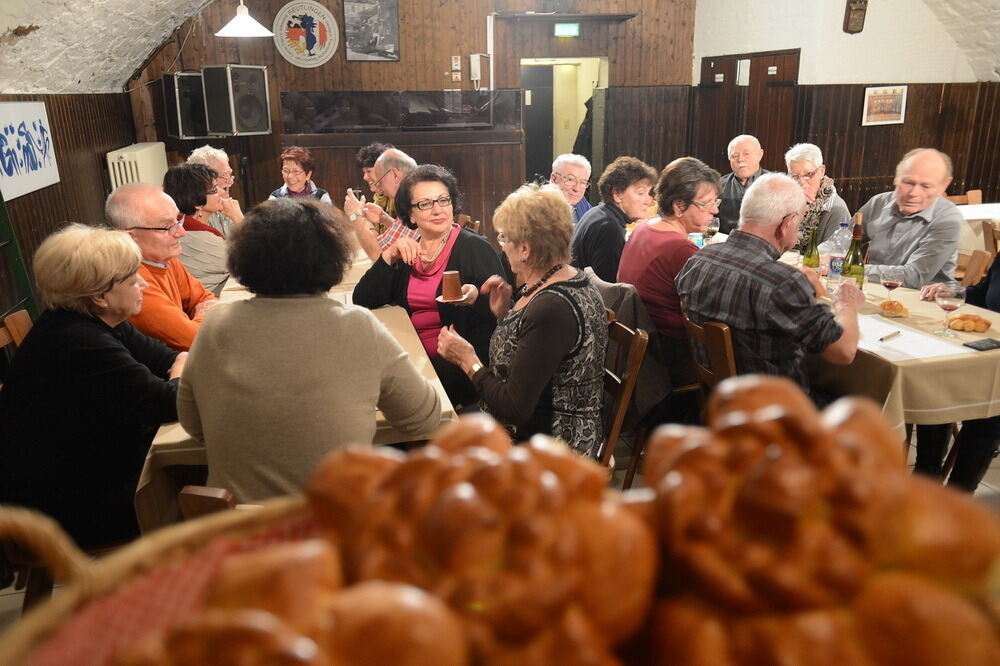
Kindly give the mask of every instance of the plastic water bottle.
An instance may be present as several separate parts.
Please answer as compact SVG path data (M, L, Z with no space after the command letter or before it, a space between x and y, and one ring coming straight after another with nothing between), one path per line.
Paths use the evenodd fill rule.
M818 248L820 256L820 274L831 277L829 270L831 266L831 259L834 257L839 257L842 263L850 247L852 239L852 233L849 220L843 220L840 224L838 229L825 241L819 244ZM840 274L838 268L838 272L835 287L839 284Z

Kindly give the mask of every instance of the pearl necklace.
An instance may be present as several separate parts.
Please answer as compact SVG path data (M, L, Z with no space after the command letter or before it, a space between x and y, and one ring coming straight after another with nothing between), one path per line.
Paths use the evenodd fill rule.
M544 285L543 284L563 267L561 263L553 266L549 269L535 282L531 285L527 287L526 286L522 292L521 297L528 297Z
M433 264L436 259L440 256L450 235L446 233L442 238L435 252L428 258L424 257L423 254L418 254L421 261L428 266Z

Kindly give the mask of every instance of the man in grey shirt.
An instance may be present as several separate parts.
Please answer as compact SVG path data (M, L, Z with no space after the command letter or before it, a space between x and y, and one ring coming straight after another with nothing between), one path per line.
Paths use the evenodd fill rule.
M730 141L727 150L732 172L721 177L722 190L719 210L720 232L728 234L739 225L741 203L747 188L761 176L770 172L759 167L764 152L757 138L750 135L739 135Z
M863 217L864 239L868 246L868 262L865 275L870 279L878 279L883 267L894 266L903 268L903 287L918 289L927 284L953 280L963 218L955 205L942 196L952 179L952 162L946 154L931 148L918 148L908 152L896 167L895 190L874 196L859 211Z

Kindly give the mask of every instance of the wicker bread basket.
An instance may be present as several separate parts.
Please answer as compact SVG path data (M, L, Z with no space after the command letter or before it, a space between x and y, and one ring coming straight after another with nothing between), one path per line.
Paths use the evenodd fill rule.
M131 640L187 614L199 597L197 585L214 567L194 562L194 556L223 541L228 545L211 557L211 564L216 565L229 553L255 549L265 544L308 537L314 528L309 510L303 497L272 499L255 509L226 511L160 530L96 561L80 551L53 520L35 511L14 507L0 506L0 539L9 539L24 545L50 568L56 581L66 583L51 600L35 608L0 636L0 663L6 666L29 663L103 663ZM160 590L167 595L164 612L129 613L126 588L156 570L174 564L183 567L188 560L200 576L186 591L192 593L177 600L176 585L161 580ZM78 651L71 655L58 656L58 651L39 658L39 650L58 640L58 636L73 629L72 625L98 600L107 600L129 619L129 627L105 626L93 642L99 649L91 656L80 656L79 636L66 638ZM143 596L144 610L149 612L148 588L138 593ZM106 618L115 608L97 609Z

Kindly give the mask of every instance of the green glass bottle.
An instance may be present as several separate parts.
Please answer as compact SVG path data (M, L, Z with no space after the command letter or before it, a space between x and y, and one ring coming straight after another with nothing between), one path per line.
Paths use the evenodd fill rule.
M855 280L859 288L863 287L864 278L865 274L864 261L862 250L862 215L859 213L854 216L854 224L852 240L850 247L844 261L842 272L842 277L846 279L850 278Z
M820 269L820 257L818 249L818 227L813 227L810 233L809 239L803 254L802 265L811 269L819 273Z

